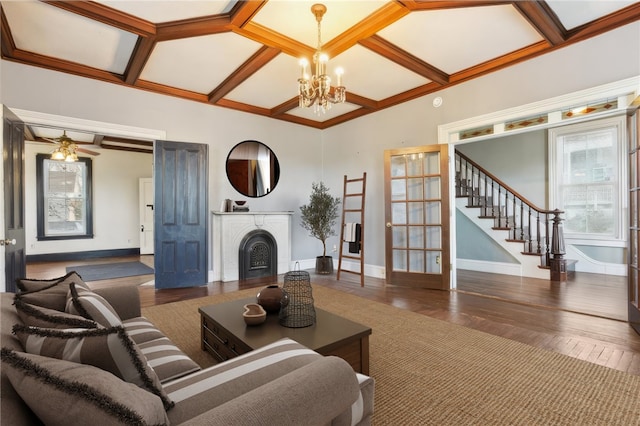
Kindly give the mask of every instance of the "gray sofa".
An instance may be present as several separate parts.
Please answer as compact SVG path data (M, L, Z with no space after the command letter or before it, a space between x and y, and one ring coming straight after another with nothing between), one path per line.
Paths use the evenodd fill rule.
M119 287L90 291L80 284L69 287L69 282L80 279L75 275L67 275L55 288L69 293L61 325L45 327L52 318L39 312L51 314L53 306L36 306L29 297L34 291L23 291L15 303L13 293L1 293L1 336L2 356L0 421L3 425L72 424L106 424L265 425L366 425L372 422L374 385L372 378L354 372L347 362L339 358L322 356L292 340L284 339L252 352L202 370L149 322L141 316L139 294L136 287ZM104 300L116 312L106 313L121 321L122 325L100 324L110 319L101 317L96 328L86 327L82 319L101 316L86 300ZM115 369L111 364L118 364L122 357L114 347L126 349L124 357L134 359L135 370ZM106 353L96 358L92 348L108 341ZM74 350L66 339L62 348L55 347L61 338L84 342ZM73 314L75 305L82 315ZM143 361L135 365L136 355ZM70 333L78 333L70 338L65 336Z

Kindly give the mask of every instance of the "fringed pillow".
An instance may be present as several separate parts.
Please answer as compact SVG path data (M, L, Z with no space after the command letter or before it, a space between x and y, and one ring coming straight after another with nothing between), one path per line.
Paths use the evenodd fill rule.
M118 326L122 326L122 321L116 311L106 299L92 291L76 285L75 283L70 283L65 309L65 311L71 314L79 315L92 320L105 327Z
M169 422L161 400L158 396L123 381L112 374L94 367L57 359L13 351L3 347L0 353L3 374L6 374L14 389L43 423L48 425L101 424L144 425L167 425Z
M20 299L16 299L14 303L17 313L24 325L47 328L97 328L98 324L95 321L87 319L81 316L67 313L34 305L29 304Z
M13 328L13 332L21 342L26 352L30 353L94 366L109 372L126 381L132 383L157 395L161 398L166 409L170 409L174 404L164 391L157 376L133 341L128 337L123 327L119 327L91 329L46 329L16 324Z
M74 270L64 276L58 278L47 280L40 280L24 278L16 280L17 285L21 292L16 293L16 297L27 303L61 311L65 310L67 295L71 283L75 283L77 287L89 288L79 275Z

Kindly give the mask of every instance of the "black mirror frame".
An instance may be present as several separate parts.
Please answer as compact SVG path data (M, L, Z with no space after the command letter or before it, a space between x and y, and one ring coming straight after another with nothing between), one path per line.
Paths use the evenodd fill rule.
M260 198L269 194L274 190L278 183L280 175L280 170L279 161L273 150L265 144L259 141L253 140L245 140L235 145L228 153L225 163L225 171L229 182L235 190L244 196L252 198ZM257 181L250 179L248 168L241 164L234 165L234 161L231 157L236 149L240 146L248 143L257 144L267 149L270 157L270 181L268 186L261 191L257 187ZM256 161L253 159L239 159L236 161ZM246 169L246 177L243 176Z

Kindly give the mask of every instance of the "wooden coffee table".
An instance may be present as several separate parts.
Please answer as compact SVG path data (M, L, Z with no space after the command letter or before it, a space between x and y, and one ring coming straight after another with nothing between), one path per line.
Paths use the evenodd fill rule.
M342 358L348 362L356 372L369 375L369 336L372 332L371 328L365 326L320 309L316 308L316 324L302 328L290 328L279 325L278 314L268 314L265 323L255 326L247 326L242 316L244 304L255 303L255 297L218 304L200 307L199 312L201 316L201 347L221 362L259 348L285 337L290 338L307 347L323 355L334 355Z

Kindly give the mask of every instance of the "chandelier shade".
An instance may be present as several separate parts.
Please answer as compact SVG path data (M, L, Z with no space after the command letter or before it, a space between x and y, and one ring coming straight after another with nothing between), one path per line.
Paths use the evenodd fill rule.
M342 77L344 71L340 68L335 69L336 77L336 84L332 87L332 80L327 74L327 66L329 59L327 55L321 51L322 46L321 37L321 24L322 18L327 9L325 5L321 4L315 4L311 7L311 11L316 18L318 30L317 49L313 57L313 70L306 58L300 59L301 75L298 81L298 86L299 108L308 108L313 106L316 113L324 113L330 109L333 104L342 103L346 100L346 90L343 84ZM312 74L308 74L308 68Z

